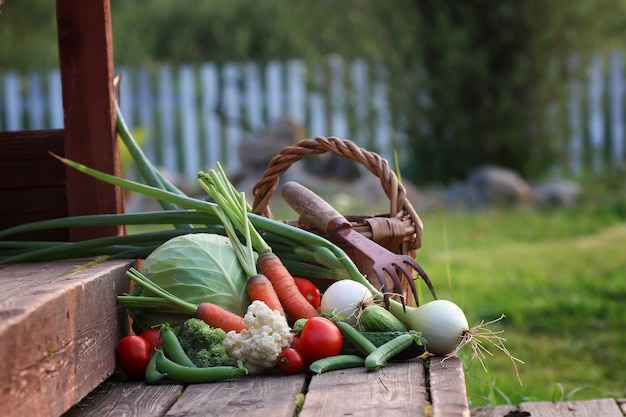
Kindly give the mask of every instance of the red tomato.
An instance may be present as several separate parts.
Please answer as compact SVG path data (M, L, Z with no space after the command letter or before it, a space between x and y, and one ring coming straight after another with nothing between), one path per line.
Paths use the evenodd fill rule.
M285 348L279 355L277 359L277 364L279 368L285 374L289 375L298 373L303 367L303 360L302 356L296 349L292 348Z
M343 338L340 330L331 320L324 317L319 316L308 319L301 331L294 339L291 346L298 351L302 355L305 365L310 365L315 360L340 354L343 344Z
M305 278L298 277L294 277L295 282L299 290L302 294L313 307L317 309L320 305L321 300L321 296L319 288L309 280Z
M157 326L157 328L153 328L143 331L139 336L145 339L150 343L151 347L151 352L155 351L161 346L162 342L160 335L160 330Z
M129 335L121 339L117 346L116 350L118 362L124 372L130 377L137 380L144 378L146 369L151 356L151 346L149 342L141 336L135 335Z

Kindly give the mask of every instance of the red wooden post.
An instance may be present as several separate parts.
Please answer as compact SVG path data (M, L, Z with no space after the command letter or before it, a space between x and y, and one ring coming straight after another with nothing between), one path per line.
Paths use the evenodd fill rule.
M119 176L121 172L115 126L116 121L114 100L113 77L114 72L109 0L57 0L58 39L61 76L63 91L65 157L96 169ZM66 178L67 184L68 214L72 216L123 212L123 198L121 190L68 168ZM70 241L83 240L97 237L123 234L123 227L105 227L75 229L70 231Z

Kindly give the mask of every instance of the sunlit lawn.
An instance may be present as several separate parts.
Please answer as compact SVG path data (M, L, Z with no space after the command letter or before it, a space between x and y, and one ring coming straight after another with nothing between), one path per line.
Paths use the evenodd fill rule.
M503 353L491 348L495 356L486 358L487 374L476 360L471 360L471 351L466 347L462 354L467 366L468 393L473 404L517 403L528 400L580 399L613 396L626 397L626 311L623 306L626 295L626 224L615 215L580 209L547 213L511 211L456 214L432 213L422 215L426 228L423 247L418 253L418 259L434 281L440 298L450 298L463 307L471 324L491 320L505 314L506 318L491 328L504 330L503 335L510 353L526 363L518 366L522 386L517 380L512 362Z

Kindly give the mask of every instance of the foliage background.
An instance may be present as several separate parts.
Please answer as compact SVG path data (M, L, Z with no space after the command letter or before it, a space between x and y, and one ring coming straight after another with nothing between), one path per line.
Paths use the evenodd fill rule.
M409 148L400 161L404 174L419 183L446 183L461 179L477 165L493 163L511 168L530 178L545 177L554 158L562 158L567 125L558 121L564 117L565 88L571 73L568 62L574 53L584 56L611 48L623 48L625 40L620 33L626 19L626 0L572 1L510 0L505 1L475 0L453 3L430 0L394 0L387 2L372 0L315 1L241 0L226 2L208 2L153 0L111 0L115 59L118 66L155 63L258 61L297 59L319 61L334 53L348 59L356 57L384 64L399 125L409 138ZM0 38L3 46L0 55L0 68L25 70L57 66L54 12L54 2L39 0L7 0L0 18Z

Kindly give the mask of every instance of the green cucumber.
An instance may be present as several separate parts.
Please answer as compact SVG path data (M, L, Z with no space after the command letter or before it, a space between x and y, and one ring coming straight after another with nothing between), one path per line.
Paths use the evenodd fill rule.
M405 330L401 332L360 332L362 336L368 339L377 348L403 334L409 332ZM401 352L392 357L391 360L406 360L415 358L425 353L425 347L423 342L421 345L414 343ZM344 343L341 354L361 354L359 350L356 347L349 343Z
M373 332L406 332L407 330L406 326L388 310L381 306L373 304L362 309L360 316L360 324L364 331Z

